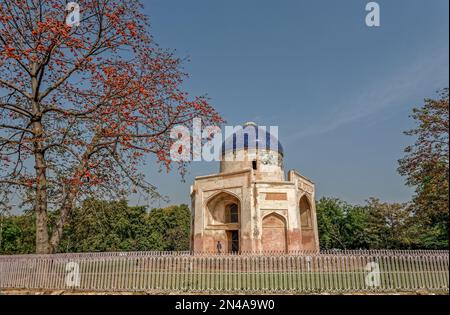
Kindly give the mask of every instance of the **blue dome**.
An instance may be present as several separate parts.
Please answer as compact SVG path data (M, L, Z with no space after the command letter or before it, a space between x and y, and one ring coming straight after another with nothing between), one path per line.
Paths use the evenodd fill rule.
M244 149L263 149L276 151L283 155L284 152L281 144L278 140L276 136L270 133L270 128L263 128L258 126L254 123L246 123L240 128L225 140L222 144L222 154L230 151L234 151Z

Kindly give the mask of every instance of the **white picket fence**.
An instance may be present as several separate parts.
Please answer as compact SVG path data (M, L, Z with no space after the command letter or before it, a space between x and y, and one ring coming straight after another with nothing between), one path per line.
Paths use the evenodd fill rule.
M354 250L341 251L223 254L179 252L125 252L103 253L78 253L47 255L22 255L0 256L0 288L101 291L218 292L338 292L354 292L367 291L372 292L428 290L449 290L449 251L440 251Z

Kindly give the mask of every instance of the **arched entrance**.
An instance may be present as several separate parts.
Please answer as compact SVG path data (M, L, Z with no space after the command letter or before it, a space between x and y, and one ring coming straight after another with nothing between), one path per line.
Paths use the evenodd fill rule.
M262 223L262 243L263 251L286 251L287 247L286 230L286 222L284 218L277 214L273 213L264 217Z
M211 251L222 252L240 252L240 200L235 196L226 192L220 192L212 197L207 203L207 222L208 228L213 236L213 240L214 244L210 244Z

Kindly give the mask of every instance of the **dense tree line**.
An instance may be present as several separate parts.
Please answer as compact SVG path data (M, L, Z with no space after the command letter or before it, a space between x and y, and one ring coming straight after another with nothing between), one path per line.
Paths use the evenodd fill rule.
M146 207L140 206L136 207L128 206L127 201L103 201L90 199L84 202L83 206L74 211L68 221L57 252L81 252L114 251L167 250L189 250L190 210L185 204L163 208L156 208L147 212ZM35 253L35 237L34 214L30 212L22 215L1 216L0 221L0 254L29 253ZM58 214L52 214L49 219L54 219Z
M147 213L145 206L130 207L125 200L113 201L86 200L81 208L77 209L68 221L58 252L130 251L149 250L189 250L190 212L187 204L153 209ZM423 222L415 216L413 205L406 203L386 203L372 197L364 205L353 205L339 199L324 197L317 201L317 217L321 249L448 249L448 241L445 227L441 225L430 228L424 228ZM35 252L33 212L14 216L3 216L0 220L0 254L31 253Z
M352 205L336 198L322 198L317 203L317 216L320 245L323 249L427 249L448 249L447 227L441 224L432 227L428 226L415 215L414 207L408 203L386 203L372 197L363 205Z

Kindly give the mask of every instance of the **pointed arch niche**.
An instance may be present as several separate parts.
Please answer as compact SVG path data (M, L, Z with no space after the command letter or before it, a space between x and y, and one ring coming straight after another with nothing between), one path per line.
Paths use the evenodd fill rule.
M312 221L312 214L311 205L308 199L305 195L303 195L300 200L299 208L300 210L300 218L301 228L304 229L311 229L313 228Z
M240 202L238 198L234 195L230 193L224 191L214 195L210 198L206 204L207 212L207 224L210 225L238 224L239 224L240 220Z
M283 251L285 252L287 248L287 226L286 221L284 217L276 213L270 213L263 218L262 223L262 247L264 252L276 251L278 252Z
M300 220L302 239L302 248L308 250L312 250L316 249L316 244L314 231L313 218L312 207L311 203L309 199L305 194L300 199L299 204Z

